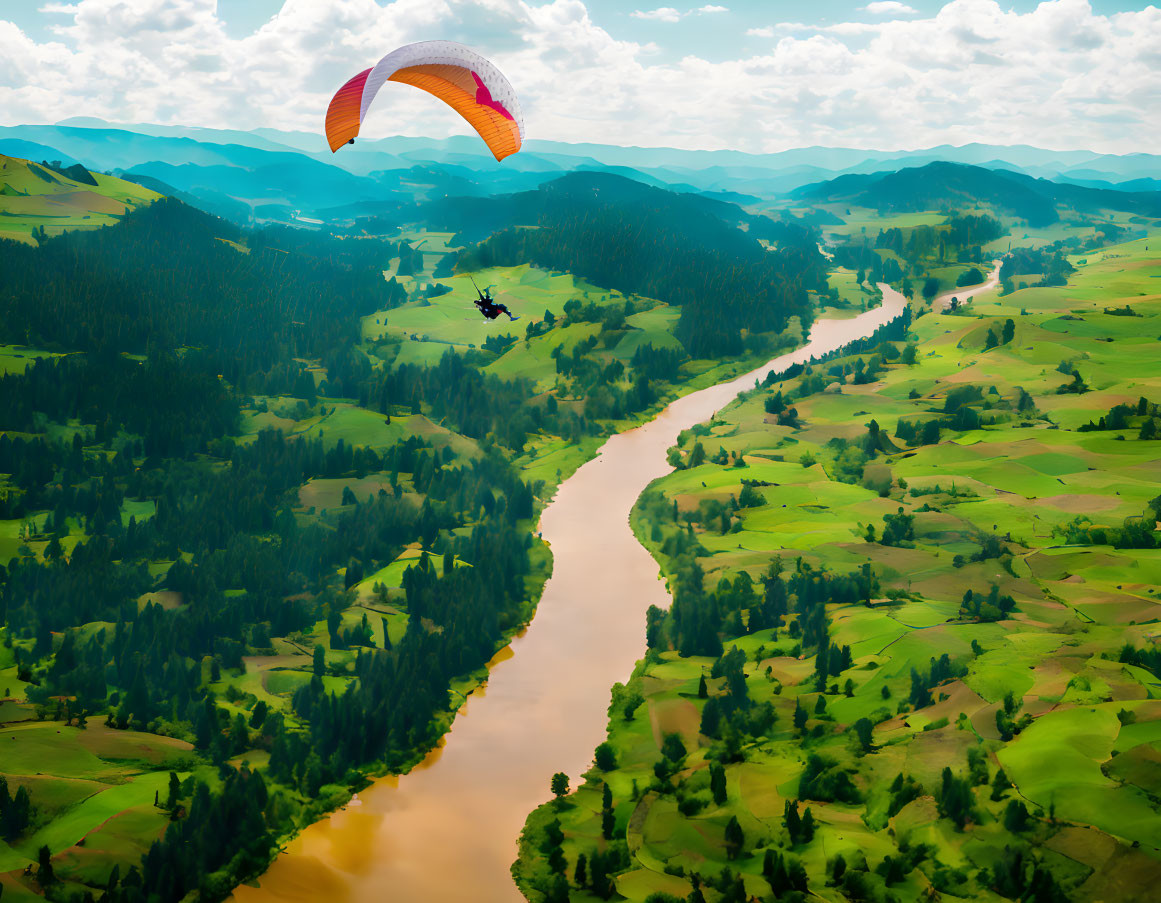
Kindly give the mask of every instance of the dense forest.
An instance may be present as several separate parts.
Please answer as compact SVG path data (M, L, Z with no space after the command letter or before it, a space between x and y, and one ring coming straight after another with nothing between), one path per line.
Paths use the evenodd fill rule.
M389 256L383 242L372 240L339 241L275 226L246 236L247 247L236 244L243 236L234 226L170 199L164 199L108 229L65 234L33 247L11 242L0 242L0 341L55 350L145 354L151 347L172 350L195 346L206 354L208 366L247 392L245 380L296 357L319 357L332 346L357 339L357 316L392 306L403 298L402 288L384 281L373 263Z
M484 376L478 367L493 355L446 356L437 367L378 368L358 348L360 316L406 301L405 289L381 275L394 243L277 229L246 232L168 199L128 216L117 227L47 239L40 248L0 241L0 339L59 352L0 378L0 513L22 527L19 553L0 568L0 613L11 658L38 718L58 718L80 729L97 717L113 730L145 731L188 740L205 767L174 783L162 806L173 823L140 864L101 880L108 900L176 900L197 889L205 900L224 897L237 880L265 866L276 837L286 834L327 785L358 786L367 767L405 768L438 739L449 707L448 683L481 667L531 613L530 582L544 565L531 529L540 487L521 481L510 460L529 432L579 435L596 427L569 409L529 405L530 384ZM383 414L422 410L483 445L470 455L414 435L373 447L267 429L244 435L255 398L296 398L301 410L323 409L337 392ZM237 695L229 677L246 673L248 656L273 654L290 637L306 637L323 624L327 641L314 647L311 677L279 707ZM385 617L350 622L355 584L392 562L413 543L425 549L390 604L406 615L393 640ZM298 491L312 480L360 479L382 473L384 488L326 511L303 510ZM5 838L17 842L44 813L25 787L4 796ZM34 879L41 890L63 900L79 886L45 851ZM267 754L263 769L239 768L233 756ZM156 592L181 600L176 606L153 600Z

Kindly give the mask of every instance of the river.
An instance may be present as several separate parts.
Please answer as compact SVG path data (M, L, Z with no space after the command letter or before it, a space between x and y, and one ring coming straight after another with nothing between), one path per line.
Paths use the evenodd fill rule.
M441 745L408 775L381 779L361 794L361 804L341 810L305 829L261 878L259 887L239 886L233 898L238 903L286 903L325 900L331 903L371 900L519 903L523 900L508 872L527 813L550 797L550 776L563 770L575 780L590 766L593 748L604 739L610 687L627 679L645 647L645 613L650 604L668 608L670 599L655 562L629 529L628 512L648 483L670 471L665 455L679 432L707 419L759 379L868 335L901 312L906 299L884 284L882 305L851 319L817 321L806 344L743 376L675 400L649 423L609 438L597 455L563 483L541 517L541 529L554 554L554 569L531 625L494 659L487 684L469 698ZM977 289L955 292L961 301L996 284L996 272Z

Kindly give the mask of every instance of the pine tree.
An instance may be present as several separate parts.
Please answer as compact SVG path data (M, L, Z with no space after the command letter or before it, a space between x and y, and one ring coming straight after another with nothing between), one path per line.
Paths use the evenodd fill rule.
M723 766L718 762L711 762L710 767L710 782L711 792L715 803L720 806L725 803L727 796L727 788L725 771Z
M744 844L744 833L735 815L731 817L726 826L724 836L727 855L728 859L733 860L737 859L741 851Z
M799 838L801 834L801 820L798 811L798 806L796 801L786 800L784 807L784 825L789 835L791 844L795 845L799 842Z

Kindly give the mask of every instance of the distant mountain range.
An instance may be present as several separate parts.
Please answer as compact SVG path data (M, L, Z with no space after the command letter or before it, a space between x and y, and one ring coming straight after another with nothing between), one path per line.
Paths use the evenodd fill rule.
M385 215L404 206L451 197L487 197L529 191L570 171L612 172L648 184L744 204L777 199L806 186L842 177L865 176L877 182L883 173L925 168L934 163L957 163L1052 181L1058 185L1138 194L1161 188L1161 156L1146 154L1117 155L980 144L935 147L910 152L811 147L761 155L729 150L703 151L566 143L529 138L521 152L498 165L474 135L435 139L400 136L360 142L331 155L320 134L263 129L240 131L141 124L124 126L85 117L51 125L0 126L0 152L30 159L55 160L121 176L151 188L195 200L203 208L238 221L348 222L359 216ZM1026 201L1032 211L1038 203L1030 195ZM893 191L889 182L878 191Z
M886 212L910 212L955 207L982 205L1022 218L1032 226L1050 225L1059 219L1058 207L1067 207L1080 212L1110 210L1155 217L1161 215L1161 193L1154 191L1137 192L1105 189L1056 182L1015 172L947 162L934 162L922 167L864 175L848 174L829 181L796 189L791 196L813 203L841 201Z

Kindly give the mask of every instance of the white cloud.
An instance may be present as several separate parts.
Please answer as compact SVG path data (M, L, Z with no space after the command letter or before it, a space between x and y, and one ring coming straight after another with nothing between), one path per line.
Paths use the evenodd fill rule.
M660 21L668 23L676 23L687 16L697 14L711 14L729 12L728 8L723 6L710 4L695 9L683 12L671 7L662 7L650 10L637 10L630 13L631 17L640 19Z
M862 8L873 15L893 15L916 14L918 11L912 7L897 0L876 0Z
M249 37L231 38L218 14L216 0L76 0L43 42L0 18L0 123L55 121L84 114L119 121L241 128L264 126L318 132L331 94L350 76L401 43L439 37L468 42L492 57L520 93L529 138L766 151L810 145L900 148L976 141L1115 151L1148 150L1161 144L1161 120L1155 114L1161 83L1161 10L1151 7L1108 15L1097 14L1084 0L1049 0L1022 14L991 0L953 0L933 15L868 23L842 22L822 27L797 22L751 28L747 34L770 42L757 55L717 62L690 55L673 62L650 44L621 40L591 20L583 0L391 0L286 0L280 12ZM463 134L469 129L452 111L412 88L391 85L381 91L364 136Z
M653 20L671 23L678 22L684 15L674 8L670 7L661 7L651 10L637 10L632 12L631 17L646 20Z

